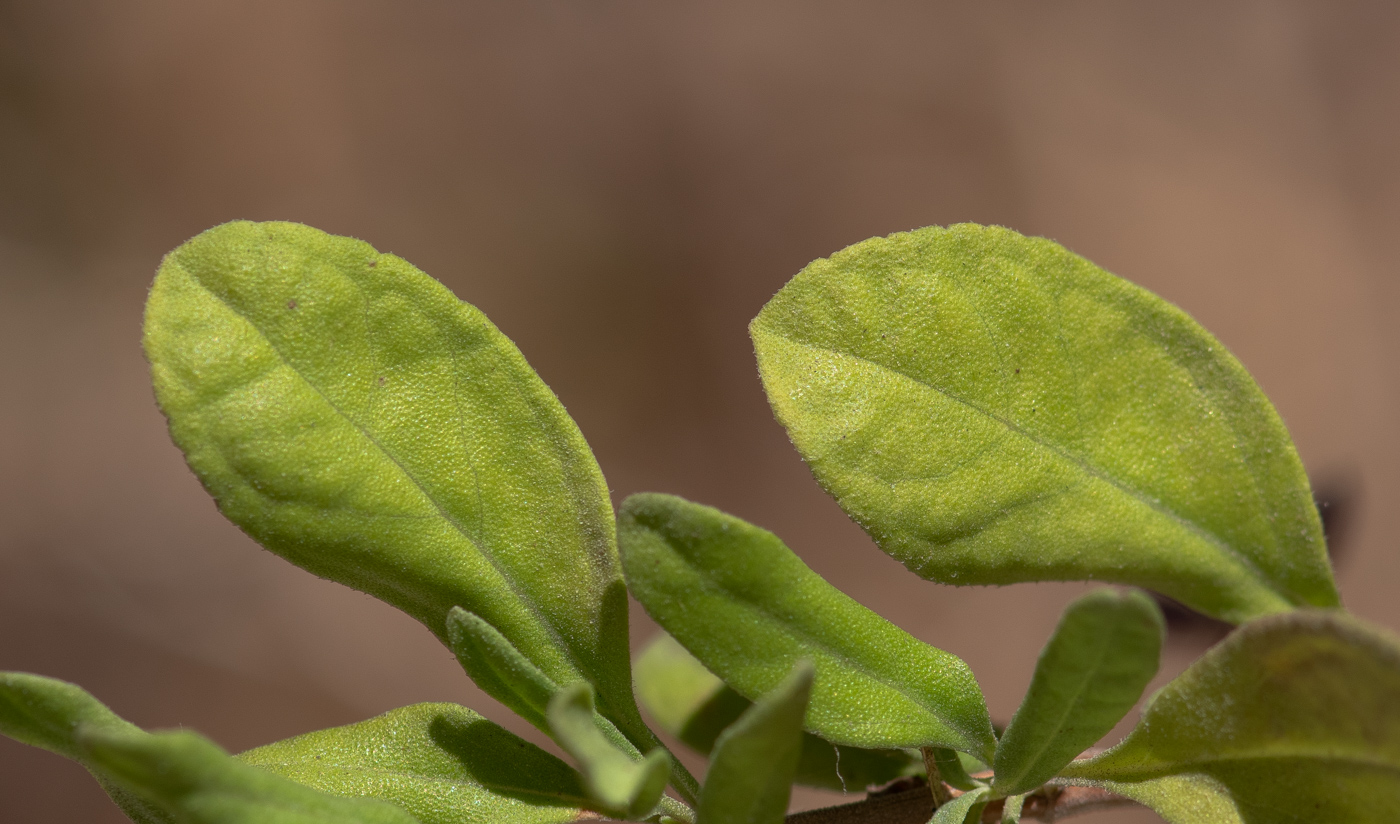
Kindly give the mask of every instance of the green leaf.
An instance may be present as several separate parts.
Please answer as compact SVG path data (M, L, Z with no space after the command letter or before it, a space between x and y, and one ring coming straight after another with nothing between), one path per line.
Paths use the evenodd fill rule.
M452 704L419 704L394 710L363 722L302 735L241 753L238 759L314 788L343 796L368 796L393 801L427 824L550 824L575 821L590 804L579 774L556 757L519 738L468 709Z
M697 824L782 824L791 793L791 788L802 749L802 723L811 693L815 671L809 662L801 661L774 691L760 698L721 734L714 748L697 813Z
M722 731L754 705L707 670L673 638L662 631L633 663L637 694L643 706L664 730L701 754L709 754ZM902 750L872 750L834 745L804 731L801 737L801 752L794 780L798 784L842 791L857 791L907 776L921 774L921 761L917 754Z
M122 719L82 688L70 683L30 673L4 672L0 674L0 733L23 743L43 749L74 760L82 761L86 754L74 735L79 727L92 731L110 731L136 734L141 732L139 728Z
M147 733L122 720L77 685L26 673L0 673L0 733L76 760L94 774L125 813L141 824L414 824L416 819L399 807L374 799L349 799L330 795L242 763L208 740L192 732Z
M1239 362L1182 311L1045 239L1027 238L1006 229L965 224L868 240L807 266L767 304L751 326L762 378L774 411L820 483L884 550L924 578L960 585L997 585L1036 580L1102 580L1161 591L1204 613L1234 622L1299 606L1338 604L1309 483L1282 421Z
M1240 628L1152 698L1137 728L1119 745L1091 760L1072 763L1060 773L1069 780L1098 785L1147 804L1174 824L1280 824L1298 822L1400 822L1400 641L1341 613L1306 611L1261 619Z
M663 748L654 749L639 762L611 742L599 729L596 722L592 687L580 681L560 691L550 702L547 713L554 740L577 762L590 795L602 811L638 821L650 815L661 801L670 772L670 757Z
M458 606L449 611L447 622L448 645L469 676L489 695L541 730L549 732L546 713L549 702L559 690L559 686L523 655L498 631L482 618Z
M751 700L774 689L800 659L813 661L818 676L806 719L806 728L831 742L873 749L936 746L965 750L989 761L996 742L981 693L968 667L959 658L917 640L840 592L803 564L775 535L710 508L663 494L632 495L621 507L618 533L629 588L656 621L725 682Z
M962 794L938 807L930 821L930 824L974 824L980 820L982 811L986 806L990 790L984 786Z
M144 342L159 403L169 420L171 435L224 514L268 549L320 576L345 583L402 608L446 642L447 610L459 605L484 618L556 684L585 679L597 686L601 708L641 747L655 742L642 723L631 694L626 597L616 556L613 516L603 476L575 424L511 342L479 312L407 262L363 243L296 224L234 222L206 231L165 257L148 300Z
M1078 599L1069 606L1041 654L1029 690L998 743L994 764L993 790L1004 796L1035 790L1110 731L1132 709L1157 671L1166 626L1157 603L1140 591L1120 592L1102 588Z
M113 784L90 765L87 753L78 743L76 734L79 727L91 731L140 732L139 728L122 719L88 693L76 685L47 677L25 673L0 672L0 734L77 761L89 770L121 809L137 822L170 822L170 817Z

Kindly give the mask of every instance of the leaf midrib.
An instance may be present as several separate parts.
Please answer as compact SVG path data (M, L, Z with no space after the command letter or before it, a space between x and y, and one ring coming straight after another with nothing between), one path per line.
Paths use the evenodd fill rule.
M1015 780L1008 783L1014 786L1024 778L1039 761L1054 742L1079 703L1093 678L1093 674L1099 672L1103 665L1112 641L1117 636L1118 630L1115 626L1112 638L1100 644L1092 669L1087 670L1088 674L1080 680L1071 700L1067 702L1050 735L1045 736L1044 740L1033 756L1025 761L1025 767L1014 776Z
M384 447L366 428L346 413L284 355L263 330L251 317L220 297L181 262L176 262L182 272L214 301L247 323L275 355L338 416L347 422L379 452L389 460L448 524L495 570L515 598L554 642L562 649L571 650L553 625L545 619L537 604L525 595L515 578L496 558L473 539L455 517L451 515L415 475L389 450ZM356 281L347 277L346 281L352 285L366 305L369 301L364 291Z
M1009 419L991 412L964 398L893 367L856 353L800 340L769 327L768 331L776 337L805 349L849 358L891 373L999 423L1010 432L1025 439L1077 467L1086 474L1107 484L1210 544L1271 591L1281 596L1290 604L1299 603L1291 592L1280 588L1258 565L1254 560L1243 554L1214 533L1168 508L1152 496L1130 486L1099 469L1087 461L1028 431Z

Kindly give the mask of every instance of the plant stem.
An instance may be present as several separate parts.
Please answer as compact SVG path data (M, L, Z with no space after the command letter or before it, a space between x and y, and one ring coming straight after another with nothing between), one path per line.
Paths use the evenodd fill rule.
M857 802L791 814L786 817L786 824L927 824L934 810L930 793L924 786L895 793L872 796ZM1128 806L1137 806L1136 802L1094 787L1067 786L1055 789L1051 795L1034 794L1026 798L1021 820L1052 822L1099 810ZM1003 799L989 803L982 815L983 824L995 824L1000 821ZM585 824L623 824L607 820L590 819ZM961 794L959 790L944 788L951 798Z
M934 810L942 806L952 799L952 795L943 780L936 761L936 755L934 749L929 746L920 748L927 775L929 789L932 797Z

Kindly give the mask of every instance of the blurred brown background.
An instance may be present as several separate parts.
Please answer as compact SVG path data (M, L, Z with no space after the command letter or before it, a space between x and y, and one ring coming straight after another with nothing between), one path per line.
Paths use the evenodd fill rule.
M313 578L259 549L219 516L168 440L150 391L138 341L144 292L162 254L202 229L233 218L288 219L363 238L421 266L493 317L555 389L592 443L617 497L653 488L719 506L778 532L822 574L918 636L965 657L983 683L995 718L1008 718L1028 682L1036 651L1078 584L962 591L921 582L879 552L819 491L766 408L744 325L804 263L875 234L971 219L1047 236L1178 303L1220 337L1250 368L1286 418L1312 476L1339 516L1340 584L1350 609L1400 629L1398 534L1400 289L1392 235L1400 217L1400 6L1388 2L958 3L912 2L362 2L321 0L8 2L0 2L0 666L73 679L143 726L197 728L234 750L423 700L453 700L508 718L470 686L449 655L419 625L366 597ZM0 739L0 820L114 823L122 818L78 766ZM1215 637L1192 627L1174 633L1162 678L1179 670ZM1148 813L1116 813L1095 820L1150 822ZM805 792L797 805L831 804L833 796ZM637 610L636 644L651 631Z

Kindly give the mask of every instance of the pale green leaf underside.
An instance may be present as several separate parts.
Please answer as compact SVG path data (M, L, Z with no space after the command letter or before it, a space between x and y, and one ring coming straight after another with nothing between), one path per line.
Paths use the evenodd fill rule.
M831 742L873 749L946 745L990 761L995 739L980 690L968 667L955 656L922 643L850 598L815 574L773 534L713 509L667 495L645 494L629 497L619 513L619 540L629 588L656 621L720 678L751 700L776 688L799 659L812 661L817 673L806 721L807 729Z
M141 824L414 824L418 819L391 803L371 798L345 798L318 790L242 763L203 737L187 731L148 733L122 720L77 685L25 673L0 673L0 733L74 759L90 770L128 816Z
M357 241L296 224L234 222L206 231L166 256L148 300L144 342L159 403L169 420L172 436L224 514L270 550L323 577L339 581L399 606L445 640L447 610L460 605L485 618L557 684L587 679L599 688L601 706L637 741L651 743L630 696L625 594L615 552L613 519L604 480L578 429L511 342L479 312L407 262Z
M1342 613L1304 611L1262 619L1242 627L1152 698L1137 728L1123 743L1090 761L1076 762L1062 772L1067 778L1094 783L1144 801L1175 823L1294 824L1298 822L1361 822L1365 824L1400 821L1400 642ZM1214 810L1208 818L1191 809Z
M761 697L721 734L714 748L697 812L697 824L782 824L791 793L791 788L802 750L802 725L813 682L814 668L803 660L774 691Z
M1040 656L1028 693L997 744L993 788L1003 796L1031 791L1047 781L1074 758L1109 732L1134 706L1157 671L1166 627L1160 610L1152 599L1139 591L1120 593L1106 588L1078 598L1068 608Z
M1331 606L1338 603L1305 473L1280 418L1240 364L1181 310L1052 243L999 228L962 224L870 239L808 266L775 296L750 325L762 377L774 411L819 481L884 550L924 578L964 585L1079 579L1111 581L1159 590L1207 614L1234 622L1303 605Z
M320 790L344 796L368 796L393 801L427 824L552 824L573 821L590 805L577 773L564 762L461 706L440 703L411 705L360 723L314 732L244 752L238 759Z
M701 754L709 754L720 734L754 704L718 679L670 636L660 632L633 663L637 694L643 706L664 730ZM794 783L846 792L858 792L869 786L883 784L901 777L922 774L922 760L906 750L872 750L832 744L804 731L801 737L801 751L794 778Z

